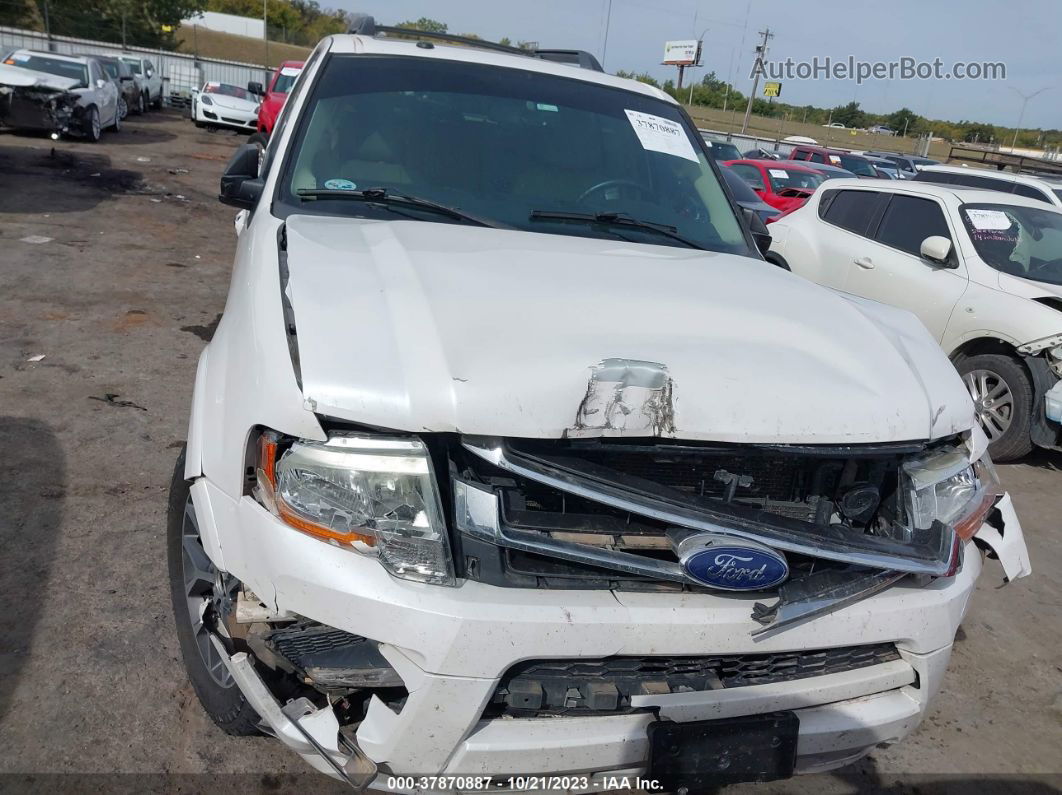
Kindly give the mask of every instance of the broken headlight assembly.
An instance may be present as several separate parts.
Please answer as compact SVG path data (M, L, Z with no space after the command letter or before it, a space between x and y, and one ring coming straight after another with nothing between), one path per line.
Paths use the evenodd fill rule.
M936 451L905 461L903 468L907 481L906 502L910 525L915 531L929 529L936 522L952 526L959 537L966 540L977 532L1002 492L994 466L986 451L977 461L971 462L966 447L959 446Z
M403 579L443 585L456 584L447 532L428 451L420 440L396 437L376 437L331 432L325 442L302 440L286 441L273 432L264 432L259 439L256 495L261 503L291 527L326 542L375 558L393 575Z

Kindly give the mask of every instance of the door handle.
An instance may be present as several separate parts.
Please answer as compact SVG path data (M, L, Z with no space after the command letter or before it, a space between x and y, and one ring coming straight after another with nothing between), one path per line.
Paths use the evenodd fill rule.
M875 267L873 261L868 257L859 257L853 260L854 264L862 268L867 269L872 269Z

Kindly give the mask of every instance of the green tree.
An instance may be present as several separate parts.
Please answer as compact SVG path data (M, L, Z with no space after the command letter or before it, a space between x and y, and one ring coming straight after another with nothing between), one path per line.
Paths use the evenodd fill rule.
M897 132L902 133L906 130L911 131L916 125L920 117L908 108L904 107L890 114L886 118L886 122L889 127Z
M965 142L977 142L986 143L992 140L995 136L995 128L991 125L980 123L971 123L966 126L962 133L962 140Z
M422 17L415 21L408 21L397 23L395 27L432 33L446 33L448 29L448 24L426 17Z
M834 108L832 116L834 122L839 122L850 128L863 126L865 123L865 114L860 108L858 102L853 101L845 105Z

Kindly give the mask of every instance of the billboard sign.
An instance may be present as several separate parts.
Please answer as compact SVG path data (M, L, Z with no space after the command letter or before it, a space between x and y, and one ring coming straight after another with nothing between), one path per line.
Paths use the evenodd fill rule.
M699 59L700 49L698 40L682 40L680 41L667 41L665 45L663 64L668 65L680 65L687 66L696 64Z

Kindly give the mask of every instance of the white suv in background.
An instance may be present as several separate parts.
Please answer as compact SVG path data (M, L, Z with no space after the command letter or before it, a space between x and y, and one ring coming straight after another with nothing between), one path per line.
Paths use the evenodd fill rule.
M1051 204L1057 207L1062 207L1062 177L1040 176L958 166L937 165L923 167L914 178L914 181L998 191L1041 201Z
M1058 407L1062 369L1062 214L1040 200L916 181L904 184L836 180L814 194L805 206L771 225L773 240L766 259L820 284L909 310L918 316L950 357L967 385L996 460L1008 460L1027 454L1035 445L1054 448L1060 444Z

